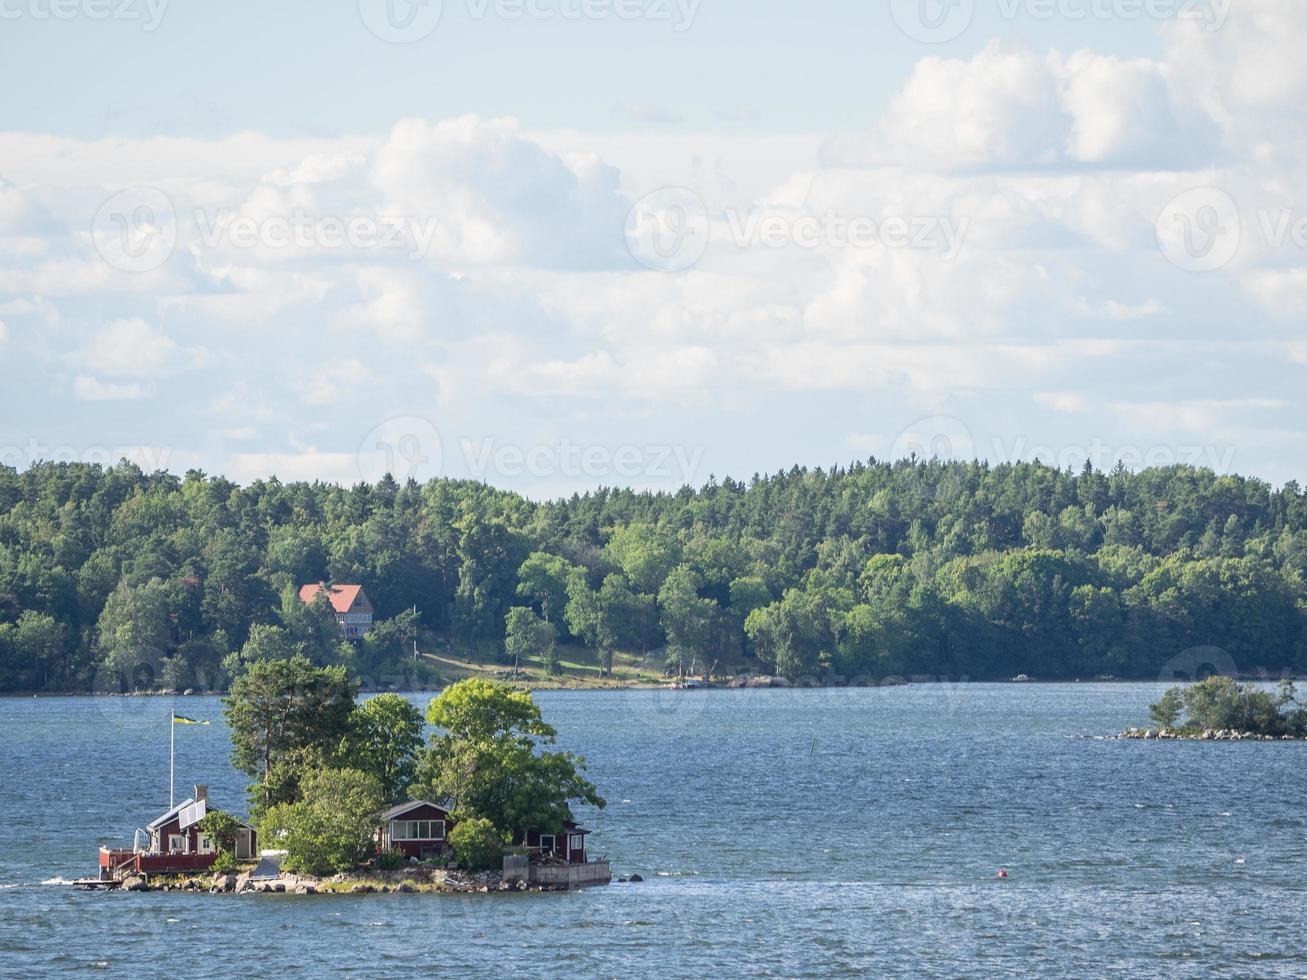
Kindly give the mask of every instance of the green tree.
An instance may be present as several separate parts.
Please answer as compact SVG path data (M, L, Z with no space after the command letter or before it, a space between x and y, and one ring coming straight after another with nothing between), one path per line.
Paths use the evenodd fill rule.
M418 754L423 744L424 721L422 712L401 695L384 692L355 707L349 719L344 755L351 766L376 778L386 802L401 801L416 776Z
M539 618L531 608L519 606L510 609L506 618L505 653L512 661L516 675L521 659L539 658L548 670L555 661L556 632L554 625Z
M234 855L237 836L241 823L231 814L223 810L213 809L208 811L199 823L199 830L210 838L219 854Z
M1171 728L1175 727L1184 707L1183 694L1182 690L1176 686L1167 690L1158 702L1150 706L1150 717L1155 723L1164 728Z
M472 817L458 822L450 832L449 841L460 869L469 872L500 870L503 865L504 836L489 819Z
M335 750L347 733L354 706L355 687L341 667L316 668L302 655L287 659L256 660L233 684L224 702L224 713L233 741L233 761L237 768L261 781L250 789L257 808L277 801L271 776L275 765L300 763L315 753Z
M568 586L573 567L561 557L538 551L531 554L519 568L517 594L535 601L545 622L557 625L562 621L564 609L568 601Z
M302 647L288 630L272 625L256 624L249 629L249 637L239 651L230 655L223 660L222 668L234 677L244 673L251 665L264 661L289 660L303 653Z
M138 587L133 587L124 579L108 598L98 624L99 641L106 669L120 681L127 682L145 680L150 685L158 675L162 659L169 646L168 612L164 582L157 577Z
M434 795L451 797L460 816L486 818L503 834L519 828L538 828L551 833L573 817L569 802L577 801L601 808L605 804L593 785L582 776L585 760L569 753L544 750L555 741L556 733L543 719L529 692L517 691L506 685L474 678L450 686L429 704L427 720L441 732L434 736L422 762L422 775Z
M261 840L275 842L287 851L282 865L288 871L312 875L322 875L351 870L374 855L375 818L384 803L381 787L374 777L354 769L316 769L306 773L301 780L302 800L274 805L265 812L260 822Z

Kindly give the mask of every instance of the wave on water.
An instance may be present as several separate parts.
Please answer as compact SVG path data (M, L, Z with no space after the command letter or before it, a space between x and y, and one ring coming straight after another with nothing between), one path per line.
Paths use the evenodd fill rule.
M684 871L660 871L655 872L658 877L675 877L698 876L699 872L690 870Z
M76 882L57 876L52 878L41 881L40 884L44 886L71 886ZM10 885L0 884L0 889L23 887L25 883L19 883Z

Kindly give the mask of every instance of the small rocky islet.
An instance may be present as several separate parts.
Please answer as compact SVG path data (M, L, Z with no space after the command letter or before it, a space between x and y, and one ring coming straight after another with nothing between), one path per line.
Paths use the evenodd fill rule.
M189 876L156 876L134 875L123 879L117 886L129 892L160 891L223 894L365 895L370 894L469 894L476 893L566 891L566 887L506 877L498 872L473 873L431 868L411 868L395 871L364 871L320 877L285 872L272 879L255 879L252 871L208 873ZM622 882L639 882L643 880L638 874L618 878Z
M1226 729L1180 730L1165 728L1130 728L1119 734L1118 739L1143 740L1230 741L1305 741L1302 737L1290 734L1276 735Z

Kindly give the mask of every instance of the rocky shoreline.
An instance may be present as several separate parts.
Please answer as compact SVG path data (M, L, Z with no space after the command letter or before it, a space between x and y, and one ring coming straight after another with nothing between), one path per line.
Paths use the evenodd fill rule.
M246 894L343 895L436 893L455 894L525 891L541 892L558 889L521 880L507 880L498 872L470 873L423 868L413 868L390 872L365 871L321 877L283 873L274 879L254 880L251 872L156 876L135 875L123 879L120 887L127 891L178 891L217 894Z
M1137 740L1246 741L1304 741L1304 739L1293 735L1277 736L1223 729L1222 730L1206 729L1199 732L1163 728L1159 729L1150 729L1130 728L1120 734L1117 738Z

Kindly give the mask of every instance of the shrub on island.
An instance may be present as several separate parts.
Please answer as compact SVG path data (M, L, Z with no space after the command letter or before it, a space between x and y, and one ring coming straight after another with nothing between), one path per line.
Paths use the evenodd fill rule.
M459 822L450 833L449 842L453 849L460 870L471 872L499 871L503 863L504 836L489 819L481 818L471 818Z
M1271 692L1226 676L1217 675L1188 686L1170 688L1157 703L1150 706L1150 717L1164 730L1169 730L1183 736L1194 736L1206 731L1229 731L1275 737L1307 737L1307 703L1299 702L1294 682L1286 680L1281 682L1278 692Z
M319 876L352 870L369 859L374 848L375 814L383 806L383 795L377 778L353 769L321 769L305 772L300 781L301 801L273 805L264 814L260 829L261 839L287 851L282 867L286 870L302 874Z

